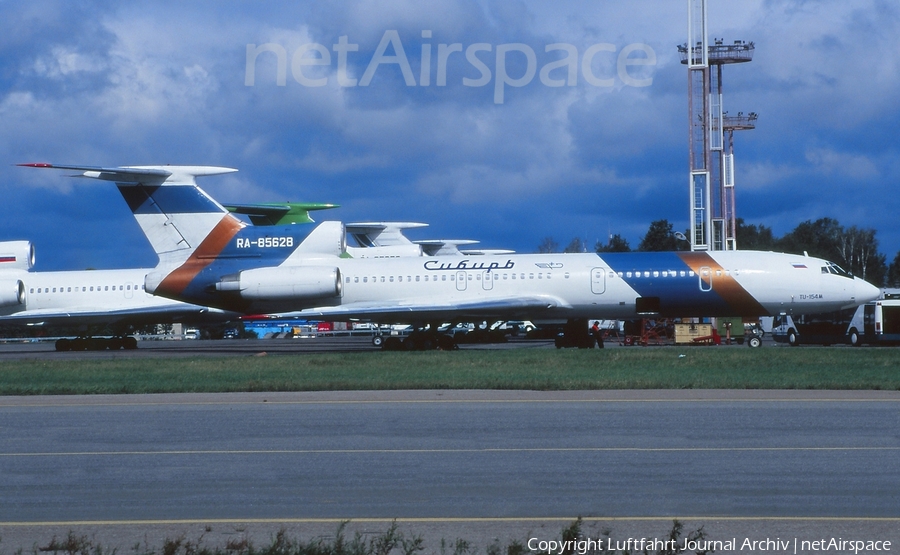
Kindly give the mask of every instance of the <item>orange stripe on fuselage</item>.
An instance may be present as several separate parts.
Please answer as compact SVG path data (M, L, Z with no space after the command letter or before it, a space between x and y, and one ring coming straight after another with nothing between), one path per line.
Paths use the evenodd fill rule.
M240 221L229 215L225 215L183 264L167 275L162 281L154 294L163 294L163 296L178 295L182 293L196 276L206 267L214 261L231 240L243 227Z
M759 316L767 313L760 303L748 292L720 265L707 253L700 252L685 252L677 254L698 276L702 276L701 269L708 268L711 273L708 281L704 280L708 285L711 279L711 286L714 292L720 295L734 311L733 316Z

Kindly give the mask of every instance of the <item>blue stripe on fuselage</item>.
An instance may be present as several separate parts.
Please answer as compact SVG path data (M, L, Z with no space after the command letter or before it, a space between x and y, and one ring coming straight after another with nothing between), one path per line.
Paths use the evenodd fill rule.
M608 264L610 270L620 275L622 279L642 297L660 297L660 314L666 316L684 316L697 313L699 307L703 306L703 313L708 316L729 315L735 310L720 294L706 285L701 290L701 279L683 259L675 252L634 252L630 253L598 253L599 257Z
M191 185L176 185L156 186L119 184L118 188L134 214L156 214L163 213L167 214L186 213L210 213L223 212L222 208L218 206L195 186Z

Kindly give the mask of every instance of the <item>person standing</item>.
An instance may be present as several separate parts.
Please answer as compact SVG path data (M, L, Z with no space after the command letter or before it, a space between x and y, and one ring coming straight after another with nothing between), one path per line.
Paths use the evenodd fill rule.
M599 321L594 321L594 322L591 328L591 333L596 341L598 348L604 348L604 344L603 340L602 331L600 328Z

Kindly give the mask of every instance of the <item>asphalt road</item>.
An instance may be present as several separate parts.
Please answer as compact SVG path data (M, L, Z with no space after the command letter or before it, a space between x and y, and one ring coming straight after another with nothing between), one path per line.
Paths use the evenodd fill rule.
M514 528L522 535L539 527L548 535L578 516L628 527L650 522L658 529L676 517L692 522L719 523L721 533L770 533L769 525L790 523L795 534L818 534L846 527L847 533L893 535L900 526L900 395L896 392L627 391L609 392L436 392L432 391L201 395L0 398L0 545L30 547L29 538L78 528L127 536L152 527L204 526L208 535L217 527L235 531L247 526L327 526L349 518L383 530L391 520L436 525L441 535L491 522L486 538Z

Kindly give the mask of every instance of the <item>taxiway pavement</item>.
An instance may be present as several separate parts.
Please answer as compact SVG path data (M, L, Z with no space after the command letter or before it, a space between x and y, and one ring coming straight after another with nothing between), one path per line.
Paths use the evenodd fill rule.
M510 392L498 391L355 392L53 397L0 397L0 538L5 549L27 548L69 530L86 530L105 545L133 546L151 529L170 537L185 529L203 534L254 534L259 546L281 527L327 535L346 519L370 532L384 531L393 519L431 536L528 540L528 533L557 537L560 529L580 515L595 527L663 533L674 518L704 525L717 536L749 534L817 535L838 532L900 540L900 482L898 476L900 393L841 391L689 391Z

